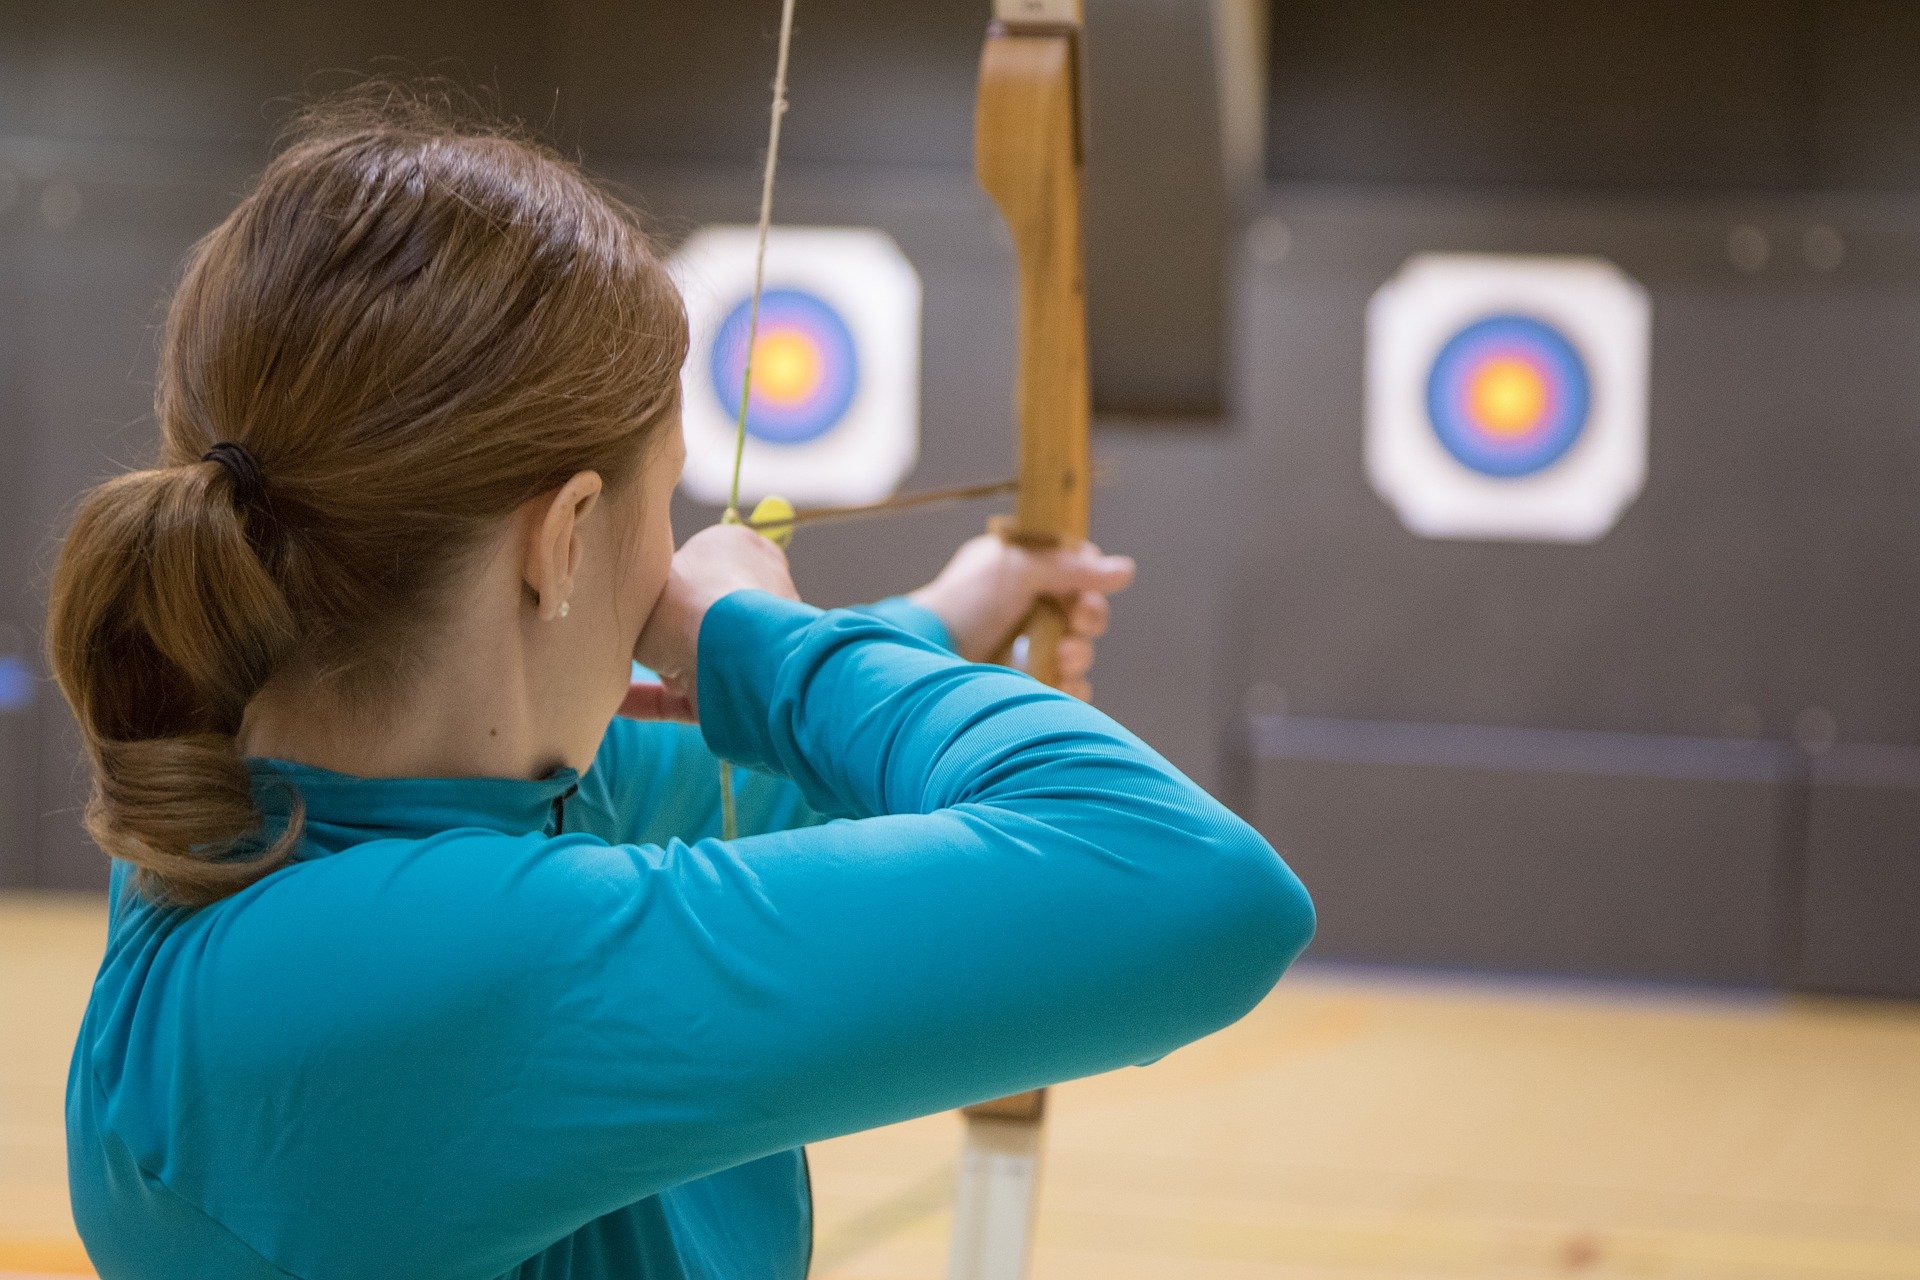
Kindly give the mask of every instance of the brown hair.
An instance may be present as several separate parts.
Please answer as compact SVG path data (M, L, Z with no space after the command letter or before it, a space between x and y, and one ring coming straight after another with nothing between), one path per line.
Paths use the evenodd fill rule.
M48 646L52 668L78 720L96 779L86 827L107 853L135 865L143 893L185 906L204 905L252 883L286 860L299 838L300 814L270 847L247 857L262 824L237 740L248 705L271 677L290 671L365 695L404 674L443 589L486 533L519 505L589 468L616 488L642 461L656 428L671 419L688 338L683 309L634 212L557 155L497 125L471 123L442 98L377 85L305 112L251 194L192 251L165 325L155 405L162 438L157 467L115 477L84 495L59 557L51 592ZM218 442L237 442L258 465L257 486L246 467L202 458Z

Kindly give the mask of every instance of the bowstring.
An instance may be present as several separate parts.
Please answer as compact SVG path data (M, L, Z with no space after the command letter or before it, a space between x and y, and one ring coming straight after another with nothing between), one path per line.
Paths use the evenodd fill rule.
M783 119L788 108L787 76L796 0L782 0L782 5L768 138L758 217L753 289L751 294L728 504L722 518L724 523L741 524L739 506L757 334L764 285L766 257L772 222L772 203ZM722 836L728 842L738 838L738 820L732 764L722 759L719 766Z

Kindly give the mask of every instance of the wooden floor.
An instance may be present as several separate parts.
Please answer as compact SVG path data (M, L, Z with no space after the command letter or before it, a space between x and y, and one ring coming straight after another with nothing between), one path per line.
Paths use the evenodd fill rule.
M1736 1000L1630 991L1583 991L1307 970L1234 1029L1155 1064L1057 1090L1035 1280L1255 1280L1560 1276L1748 1280L1920 1277L1920 1007ZM86 1274L64 1203L59 1112L67 1050L98 952L103 914L92 900L0 898L0 1274ZM815 1148L818 1280L928 1280L941 1274L959 1122L943 1115Z

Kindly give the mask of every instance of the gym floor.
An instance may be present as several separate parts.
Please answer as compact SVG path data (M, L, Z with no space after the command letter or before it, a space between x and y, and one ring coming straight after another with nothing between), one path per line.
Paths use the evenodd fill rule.
M1035 1280L1265 1280L1454 1277L1659 1277L1663 1280L1859 1280L1920 1277L1920 1007L1712 994L1651 988L1526 983L1306 966L1242 1024L1154 1065L1068 1085L1054 1092ZM98 898L0 895L0 1278L90 1275L66 1209L60 1112L67 1056L104 935L104 905ZM815 1147L816 1280L930 1280L941 1275L960 1122L939 1116Z

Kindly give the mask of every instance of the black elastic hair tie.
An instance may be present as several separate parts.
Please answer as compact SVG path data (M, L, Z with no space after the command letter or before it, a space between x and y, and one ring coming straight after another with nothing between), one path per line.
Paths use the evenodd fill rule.
M213 461L225 468L232 478L237 499L242 506L256 510L264 505L266 494L265 476L258 461L245 446L236 442L222 441L216 443L200 457L202 461Z

